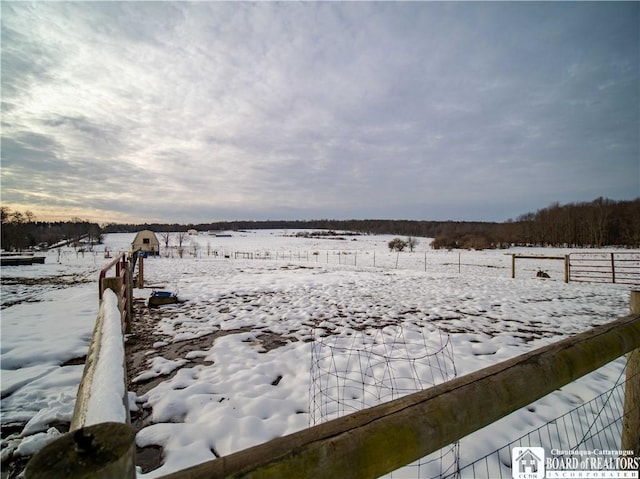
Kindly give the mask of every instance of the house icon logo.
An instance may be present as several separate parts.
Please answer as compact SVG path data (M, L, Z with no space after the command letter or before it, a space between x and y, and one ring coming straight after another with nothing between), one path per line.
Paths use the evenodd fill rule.
M545 475L545 452L543 447L514 447L512 450L512 479L544 479Z

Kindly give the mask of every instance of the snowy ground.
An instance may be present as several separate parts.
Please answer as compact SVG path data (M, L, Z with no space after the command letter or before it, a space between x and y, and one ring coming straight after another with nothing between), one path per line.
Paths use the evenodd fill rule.
M291 237L292 231L232 232L233 237L188 236L182 259L174 248L168 257L148 258L143 265L147 284L178 292L181 303L151 312L145 309L139 320L146 324L143 357L131 371L131 391L135 392L137 442L142 451L158 450L162 453L161 467L138 476L155 477L226 454L308 427L317 389L313 385L312 347L321 338L348 338L353 349L364 348L367 337L388 335L409 343L419 336L418 343L435 351L446 335L452 349L455 374L460 376L628 314L630 286L562 283L562 262L528 260L518 264L518 278L511 280L511 258L502 251L472 252L432 251L424 238L413 253L388 253L387 243L393 236L345 236L344 240ZM85 355L97 312L97 272L106 262L101 251L78 256L70 249L48 254L46 265L2 268L2 398L3 458L33 452L69 422L83 365L68 361ZM461 462L469 461L488 453L611 387L622 369L623 360L619 360L540 401L536 406L515 414L463 441L460 448ZM105 246L114 251L127 249L134 234L107 235ZM523 249L528 254L566 254L564 250ZM537 268L548 270L551 280L535 279ZM135 291L138 298L148 298L150 289Z

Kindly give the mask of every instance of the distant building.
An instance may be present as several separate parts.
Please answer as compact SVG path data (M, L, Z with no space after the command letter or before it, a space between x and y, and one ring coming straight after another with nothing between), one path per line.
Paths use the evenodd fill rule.
M149 230L143 230L138 232L132 244L132 251L141 251L146 252L151 255L159 255L159 242L154 232Z
M209 230L208 233L208 235L218 237L232 237L232 234L225 232L221 230Z

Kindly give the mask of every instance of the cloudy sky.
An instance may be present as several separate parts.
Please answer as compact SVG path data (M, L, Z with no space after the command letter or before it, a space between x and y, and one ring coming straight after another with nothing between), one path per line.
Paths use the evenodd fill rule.
M559 202L589 201L601 196L619 200L640 197L640 2L519 3L343 2L334 3L160 2L1 2L2 40L2 206L35 212L37 219L69 219L74 216L104 222L168 221L181 223L239 219L383 218L502 221Z

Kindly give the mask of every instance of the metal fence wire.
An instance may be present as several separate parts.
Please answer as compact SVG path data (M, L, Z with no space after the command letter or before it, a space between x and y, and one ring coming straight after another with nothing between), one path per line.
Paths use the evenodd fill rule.
M456 377L453 349L448 335L440 331L435 332L413 325L391 325L369 330L346 329L338 334L318 323L313 333L310 388L309 397L310 425L315 425L440 384ZM612 388L485 456L467 463L461 463L461 443L453 444L383 477L387 479L431 479L435 478L476 479L512 479L512 447L543 447L549 456L551 449L566 450L619 450L622 431L625 386L627 381L640 381L639 375L625 380L625 366Z
M583 252L569 254L569 280L573 282L610 283L636 285L640 285L640 253L634 252Z
M311 360L311 376L309 396L310 425L315 425L425 389L456 378L453 350L449 335L439 329L435 330L412 324L388 324L375 328L360 328L356 325L343 329L337 334L331 325L320 322L314 327ZM405 478L444 477L458 471L458 444L456 443L385 476L392 479Z
M508 479L512 478L511 452L513 447L543 447L548 456L553 449L566 451L579 450L587 451L600 450L616 451L620 449L620 444L624 414L624 404L625 386L628 381L640 381L640 375L637 374L625 380L626 366L612 388L566 413L485 456L461 467L454 474L439 476L460 479L473 478Z

